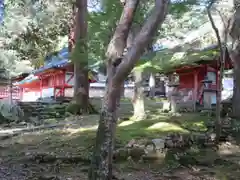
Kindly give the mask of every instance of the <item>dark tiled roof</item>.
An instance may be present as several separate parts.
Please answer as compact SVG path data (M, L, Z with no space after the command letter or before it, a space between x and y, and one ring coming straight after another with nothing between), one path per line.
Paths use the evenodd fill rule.
M54 68L58 68L66 66L70 62L69 59L69 55L68 48L66 47L59 51L59 52L56 56L52 56L46 64L42 67L32 72L34 74L40 73L46 70Z

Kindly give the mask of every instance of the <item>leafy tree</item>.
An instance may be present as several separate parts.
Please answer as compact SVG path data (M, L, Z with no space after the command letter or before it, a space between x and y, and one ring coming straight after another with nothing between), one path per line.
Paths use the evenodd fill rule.
M105 98L100 118L96 142L91 168L89 174L89 179L93 180L98 179L112 179L112 155L115 132L118 113L117 112L121 91L121 86L125 79L132 70L142 54L147 44L149 44L154 34L156 33L158 26L162 24L166 16L168 7L169 1L156 1L156 5L153 10L151 14L147 19L141 30L136 37L134 41L134 44L129 51L127 51L126 55L123 55L123 51L126 46L127 37L132 24L133 18L135 14L135 10L138 5L139 1L137 0L130 0L125 2L123 11L121 17L117 26L114 34L109 44L107 52L108 62L107 60L108 68L108 82L106 90Z
M63 47L58 47L58 45L68 34L68 21L70 9L69 8L69 4L67 1L59 0L54 2L48 1L32 1L28 0L23 5L21 1L16 2L16 1L11 2L8 6L10 8L8 12L11 12L11 20L15 22L11 24L13 29L18 31L17 32L14 37L9 44L9 48L16 50L19 54L19 58L23 60L31 60L36 69L37 68L42 65L47 54L54 51L59 50ZM19 26L20 30L16 29L16 23Z
M0 57L0 68L2 69L6 69L4 73L5 77L9 78L9 76L14 76L20 74L18 73L28 72L32 70L31 65L28 61L21 61L21 60L19 52L13 49L9 48L9 44L15 40L19 33L24 32L29 21L30 21L28 16L23 16L23 11L18 4L14 4L12 1L6 0L4 6L4 19L3 23L0 28L0 41L1 47L0 52L1 50ZM20 25L20 18L22 23Z

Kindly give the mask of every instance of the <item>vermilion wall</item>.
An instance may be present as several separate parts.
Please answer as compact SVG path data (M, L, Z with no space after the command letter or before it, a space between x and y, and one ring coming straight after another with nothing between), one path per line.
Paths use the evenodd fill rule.
M198 83L202 83L200 82L204 79L205 75L205 69L203 68L194 69L196 68L192 69L193 70L187 73L185 73L183 72L178 74L179 76L179 89L186 88L192 88L190 89L194 88L194 74L197 73L198 75Z
M194 74L197 73L198 79L198 85L201 85L202 83L202 82L207 74L207 72L216 72L216 69L208 67L205 67L204 66L197 68L193 68L187 72L180 72L178 73L179 77L179 89L186 88L194 88Z

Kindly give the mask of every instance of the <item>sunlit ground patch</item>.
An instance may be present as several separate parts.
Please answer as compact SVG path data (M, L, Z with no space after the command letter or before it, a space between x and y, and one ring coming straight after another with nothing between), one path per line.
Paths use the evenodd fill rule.
M174 131L185 132L187 133L188 131L178 126L171 123L163 122L160 122L156 123L152 125L145 129L150 130L155 130L164 131L162 132L167 131Z
M130 120L128 121L124 121L117 126L122 127L130 125L134 123L135 122Z
M76 128L78 129L72 128L67 128L63 131L70 133L68 134L71 135L78 133L89 131L93 131L97 130L98 126L99 125L95 125L93 126L82 128Z

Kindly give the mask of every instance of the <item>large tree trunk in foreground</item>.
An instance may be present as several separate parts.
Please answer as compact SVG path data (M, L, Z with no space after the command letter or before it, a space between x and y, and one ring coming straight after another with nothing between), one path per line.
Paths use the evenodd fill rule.
M109 44L108 49L106 55L108 59L107 64L107 85L101 111L98 130L97 132L96 143L91 165L89 173L89 180L108 180L112 179L112 160L115 135L115 131L116 127L118 113L117 111L120 104L120 100L121 96L122 88L124 82L114 82L113 77L119 64L121 63L123 54L125 48L128 35L134 16L136 10L139 2L139 0L128 0L125 5L121 17L117 26L114 34Z
M232 102L233 108L233 117L240 119L240 108L239 104L240 100L240 38L239 40L240 34L240 10L239 3L235 2L235 11L230 20L230 24L229 33L232 39L232 47L233 47L229 54L230 54L231 59L233 60L234 66L234 75L233 73L234 79L233 100Z
M240 119L240 104L239 106L240 98L240 60L239 62L240 56L240 48L235 48L235 51L232 51L230 54L230 56L233 61L234 65L234 70L233 68L234 74L233 72L234 86L233 91L232 106L233 112L232 117L239 119ZM240 43L239 44L240 46Z
M74 99L76 104L80 108L83 113L88 113L89 101L89 92L88 71L88 62L87 41L87 0L77 0L76 3L76 9L72 10L77 12L75 12L75 23L73 39L74 44L72 45L73 47L72 59L74 63Z
M240 103L239 105L240 99L240 69L239 64L237 67L235 64L234 69L234 81L233 98L233 116L238 119L240 119ZM238 60L240 59L240 55L238 55Z
M120 89L121 85L125 79L132 70L136 63L143 53L146 46L150 41L152 36L157 30L158 26L162 24L165 18L169 2L169 0L156 0L156 5L151 15L147 20L142 29L135 39L134 43L131 49L124 56L120 64L118 65L114 63L113 58L108 63L108 82L106 91L105 100L100 117L99 125L97 133L96 143L95 148L93 155L92 163L89 175L90 180L112 180L112 158L114 145L116 125L117 123L117 107L118 99L120 95ZM133 0L128 0L125 5L122 16L117 27L113 38L114 39L115 48L121 46L121 42L125 42L125 47L127 37L133 18L134 12L139 1ZM112 57L117 57L115 56L109 56ZM115 50L115 54L117 54ZM119 39L115 38L118 37Z

